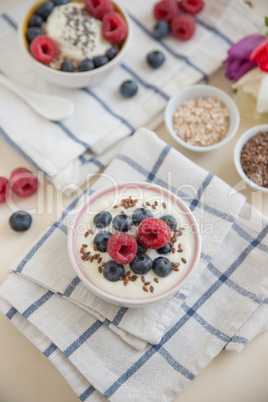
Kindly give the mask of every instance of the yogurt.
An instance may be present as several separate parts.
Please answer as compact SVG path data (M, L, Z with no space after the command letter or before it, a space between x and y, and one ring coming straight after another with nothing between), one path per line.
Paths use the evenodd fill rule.
M75 225L73 232L72 244L75 261L81 272L95 286L108 294L122 297L128 299L139 299L150 298L163 294L184 281L191 271L196 261L199 248L197 229L196 223L191 213L186 206L170 193L159 187L145 184L144 186L125 186L115 191L111 188L92 198L91 202L80 213ZM139 207L148 208L155 218L160 218L164 215L171 215L177 220L177 229L171 232L173 242L173 251L164 255L159 254L157 250L147 249L146 253L153 260L158 257L167 257L173 264L174 270L166 277L157 276L152 269L144 275L134 274L131 270L129 264L124 265L125 273L131 277L136 276L135 280L126 281L123 279L112 283L104 277L102 271L104 264L112 259L107 252L100 252L94 248L94 238L99 231L104 230L116 234L111 222L107 227L99 229L94 226L94 216L101 211L109 211L113 217L122 213L132 216L133 212ZM134 225L127 233L136 237L136 231L138 227Z
M102 35L102 22L90 16L86 10L83 3L72 2L65 5L57 6L53 9L46 22L46 34L54 40L63 54L69 58L78 62L79 62L85 59L91 59L98 56L104 55L111 46L111 43L104 39Z

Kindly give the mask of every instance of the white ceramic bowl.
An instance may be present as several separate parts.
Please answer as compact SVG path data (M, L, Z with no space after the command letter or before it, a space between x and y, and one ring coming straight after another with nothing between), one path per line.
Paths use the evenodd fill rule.
M69 88L81 88L95 85L97 84L107 77L112 70L120 63L121 63L129 46L131 39L131 26L129 22L129 18L127 12L118 0L114 0L112 1L115 7L115 10L120 12L123 16L127 24L128 30L128 34L118 54L113 59L103 66L90 71L80 72L65 72L53 69L35 60L28 50L27 41L25 36L27 24L30 17L39 4L43 3L46 0L39 0L30 9L20 25L19 32L19 40L21 49L25 60L36 73L43 79L58 86ZM83 0L75 0L74 1L80 2Z
M113 186L99 190L89 197L74 220L68 234L68 250L71 263L76 273L89 290L102 299L116 305L128 307L141 307L154 303L172 296L185 284L195 271L200 257L201 244L198 226L193 214L181 199L162 187L148 183L140 182L131 182ZM152 293L148 285L148 292L143 291L142 275L137 275L136 282L130 281L125 287L123 281L110 282L104 277L103 273L98 270L101 263L105 263L112 259L108 254L93 250L93 241L97 230L93 223L93 219L96 213L102 210L108 210L114 215L121 213L122 207L115 209L114 205L119 205L121 198L128 198L129 194L134 198L139 200L137 206L126 210L127 215L131 215L136 208L141 206L143 202L158 200L158 206L154 209L150 209L155 217L159 218L165 214L172 213L179 221L178 226L183 225L184 231L178 238L174 247L178 248L178 243L182 243L183 252L171 253L163 256L169 257L174 262L180 262L179 272L173 271L165 278L158 277L152 269L145 275L146 281L151 281L149 285L155 285ZM93 262L81 260L81 247L83 243L87 244L85 251L91 251L91 256L98 252L103 261L92 260ZM150 250L152 259L162 256L154 250ZM135 236L137 226L133 225L128 234ZM101 229L112 232L112 223L108 227ZM89 228L93 230L93 234L85 235ZM125 273L130 269L128 264L124 265ZM159 278L159 284L154 281L155 277ZM187 259L186 263L182 261L182 257ZM161 203L166 201L166 206Z
M168 131L175 141L183 147L196 152L204 152L211 151L222 146L232 139L236 133L238 129L240 121L240 115L237 107L235 103L229 95L223 91L215 87L208 85L199 84L195 85L189 86L176 93L167 103L165 111L165 124ZM224 138L219 142L209 146L197 146L189 144L178 136L173 127L172 116L179 105L184 101L191 99L201 98L205 98L208 97L214 97L219 99L227 106L229 114L229 128Z
M260 132L267 132L268 130L268 124L265 124L261 125L255 126L251 128L244 132L237 142L235 147L233 156L234 158L234 163L237 171L241 178L251 187L257 190L261 190L263 192L268 194L268 188L262 187L255 183L251 180L249 178L245 173L243 169L242 169L240 157L241 157L241 152L244 145L250 138Z

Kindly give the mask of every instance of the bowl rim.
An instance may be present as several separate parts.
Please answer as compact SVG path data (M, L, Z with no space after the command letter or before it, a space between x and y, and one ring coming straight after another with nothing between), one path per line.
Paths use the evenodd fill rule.
M256 190L259 190L263 192L268 194L268 188L263 187L257 184L250 179L246 174L242 168L241 161L240 162L241 151L244 144L252 137L258 133L262 131L268 131L268 122L267 124L263 124L254 126L248 129L241 135L237 141L233 152L233 156L234 164L238 174L239 174L242 179L243 180L252 188Z
M194 236L195 240L195 248L193 257L191 263L180 280L178 281L172 286L158 295L152 295L149 297L134 299L115 295L103 290L90 281L83 269L78 262L77 251L75 253L75 229L81 218L90 204L95 202L100 197L109 192L115 191L115 185L108 186L94 192L80 208L74 219L72 227L68 231L68 252L71 263L75 272L90 291L107 302L117 305L129 307L141 307L147 305L166 299L174 294L186 283L196 270L200 259L201 249L201 238L198 224L194 215L192 212L182 199L175 194L161 186L151 183L140 181L133 181L129 182L123 182L116 185L116 191L125 188L137 186L144 189L148 187L150 190L154 190L159 193L164 194L169 197L172 201L177 203L182 211L186 213L189 222L195 226Z
M221 89L209 84L193 84L195 85L190 85L182 89L172 96L169 100L165 108L164 119L167 130L174 140L179 144L185 148L192 151L197 152L206 152L214 150L224 145L230 141L236 134L238 130L240 122L240 115L239 110L236 104L229 94ZM229 111L229 115L233 114L232 115L232 119L234 119L234 127L231 133L228 135L228 130L226 136L220 141L212 145L208 146L197 146L189 144L180 138L176 133L173 128L172 120L172 116L175 109L180 104L179 97L195 90L200 91L204 91L204 95L189 96L188 100L189 99L200 97L212 96L219 97L227 107ZM175 107L172 105L175 104Z

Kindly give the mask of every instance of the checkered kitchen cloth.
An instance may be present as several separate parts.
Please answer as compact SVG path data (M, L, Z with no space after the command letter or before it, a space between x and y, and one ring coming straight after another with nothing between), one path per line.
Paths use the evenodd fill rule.
M119 181L132 180L141 180L158 184L171 189L182 197L196 216L202 234L202 251L199 276L191 286L179 292L171 300L178 299L177 307L158 343L147 343L140 347L132 338L131 318L139 329L142 342L149 332L151 323L145 309L139 309L139 314L133 309L125 309L103 304L81 305L91 299L77 300L75 296L76 289L83 294L83 286L75 276L70 265L71 279L64 292L58 283L58 289L47 288L48 280L38 265L43 261L43 271L54 261L54 272L68 275L63 265L68 262L62 259L61 247L66 247L65 223L77 204L77 199L72 203L58 220L48 229L19 262L12 266L10 276L2 286L0 304L3 312L55 365L73 388L82 401L90 400L133 401L170 401L223 349L241 350L253 337L268 328L267 314L268 292L267 260L268 248L268 220L247 204L242 196L234 192L226 183L197 166L157 137L153 132L141 128L132 138L107 169L103 178L96 185L94 189L104 186L106 178L110 175ZM95 309L100 308L100 320L88 308ZM167 303L165 307L168 316L173 305ZM35 278L33 272L33 266L38 270ZM51 287L56 285L50 277ZM113 327L119 327L118 334ZM140 147L141 140L143 145L142 151ZM159 306L155 305L157 313Z
M36 0L23 0L0 17L0 72L30 88L40 91L65 96L74 102L75 108L74 114L61 122L50 122L40 117L20 99L8 90L1 87L0 94L0 135L37 168L56 184L66 187L69 183L80 186L86 181L87 175L95 173L105 166L120 150L128 137L139 127L155 128L163 117L162 113L169 98L183 87L208 79L211 74L221 66L230 46L244 36L258 31L264 22L253 11L240 0L206 0L205 10L198 15L196 33L191 40L184 42L176 40L170 36L160 41L155 41L150 34L155 21L151 12L156 0L120 0L128 11L133 32L133 37L131 45L122 64L115 69L104 82L94 87L75 90L58 88L42 80L23 61L18 42L18 26L27 9ZM132 99L123 99L119 94L118 89L123 81L133 78L139 86L138 94ZM166 58L165 64L157 70L152 70L145 61L146 55L153 50L161 50Z

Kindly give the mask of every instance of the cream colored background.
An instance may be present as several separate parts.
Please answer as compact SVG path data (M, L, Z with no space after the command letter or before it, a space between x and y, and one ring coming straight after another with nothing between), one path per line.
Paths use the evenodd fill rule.
M41 354L13 325L4 315L0 313L0 402L80 402L78 398L63 378L46 357ZM189 386L176 398L176 402L268 402L268 331L257 337L245 347L241 353L223 352L211 362ZM39 214L33 214L33 223L31 229L24 233L15 233L9 228L8 219L12 212L7 205L1 205L0 212L0 284L8 277L7 270L9 266L59 215L62 210L71 201L58 191L45 179L37 194L25 200L21 199L14 199L16 209L34 208L39 205ZM258 122L247 116L242 115L240 127L236 137L228 144L212 153L199 154L185 151L178 146L169 136L163 123L156 130L157 134L168 143L184 153L188 157L201 166L214 173L233 186L242 183L233 165L233 149L238 138L246 129L263 122L268 123L268 117ZM34 171L36 170L0 138L0 176L9 177L10 172L17 167L24 166ZM247 196L247 200L268 216L268 196L247 187L241 192ZM212 77L210 84L223 89L231 95L230 82L225 79L223 68ZM268 15L268 0L252 0L255 11L261 15ZM0 13L15 3L19 0L0 0Z

